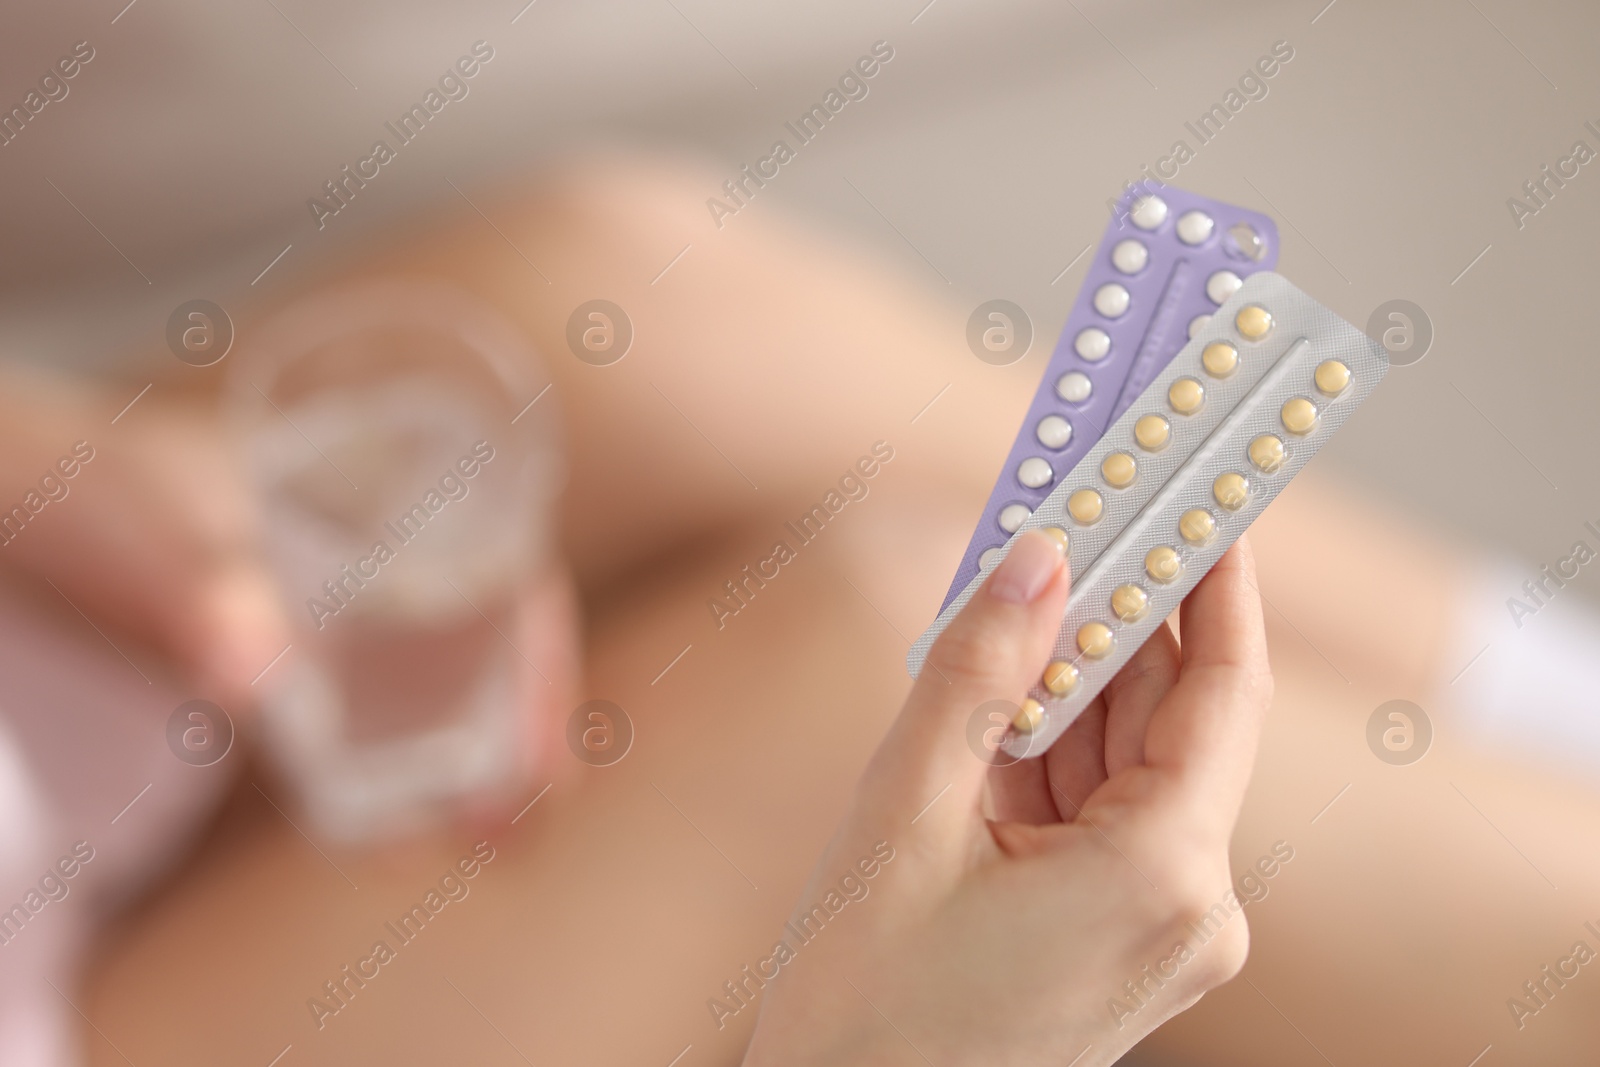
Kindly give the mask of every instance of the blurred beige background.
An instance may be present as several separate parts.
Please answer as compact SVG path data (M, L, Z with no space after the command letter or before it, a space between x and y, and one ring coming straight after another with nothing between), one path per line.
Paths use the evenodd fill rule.
M12 13L0 49L0 101L17 101L55 58L86 38L97 56L16 141L0 150L7 354L85 365L125 358L130 337L158 348L165 317L179 301L203 295L229 306L323 268L374 232L433 207L463 209L447 178L467 193L559 154L610 140L706 154L730 173L754 160L878 38L897 53L870 87L760 195L756 211L803 213L897 259L963 310L994 295L1019 301L1053 341L1085 266L1059 273L1101 231L1106 197L1161 153L1277 39L1289 40L1296 57L1179 176L1177 184L1274 213L1283 226L1282 271L1357 323L1390 297L1414 299L1430 313L1438 336L1427 360L1397 374L1321 461L1359 471L1363 483L1469 540L1500 547L1534 569L1565 554L1583 519L1600 516L1600 481L1588 436L1600 367L1587 357L1592 248L1600 217L1600 168L1587 168L1519 233L1505 200L1568 150L1600 108L1592 51L1600 17L1591 5L1459 0L1393 5L1364 0L1217 4L908 0L756 7L714 0L425 4L259 0L221 6L185 0L112 0ZM304 204L478 38L497 50L465 100L454 104L320 234ZM130 380L180 370L159 357L153 367L118 366ZM249 282L289 243L294 247L254 289ZM1041 343L1018 373L1036 373L1048 353ZM1600 596L1600 582L1578 580L1581 595Z

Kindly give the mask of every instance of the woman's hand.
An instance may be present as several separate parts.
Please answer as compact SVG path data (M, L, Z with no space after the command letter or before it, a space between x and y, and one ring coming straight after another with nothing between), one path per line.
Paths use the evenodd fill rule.
M1249 936L1228 872L1228 847L1272 689L1250 550L1243 541L1226 554L1181 606L1182 646L1170 628L1161 627L1045 756L1000 768L978 759L966 741L969 718L987 701L1020 701L1047 661L1066 603L1069 581L1060 551L1047 536L1025 535L935 645L910 697L859 784L854 802L782 935L790 951L776 951L745 1067L866 1064L1087 1066L1112 1063L1148 1032L1239 971Z
M111 422L125 398L6 367L0 380L0 511L31 499L38 512L0 538L0 568L47 581L61 598L99 625L142 642L176 662L203 694L230 702L250 696L250 684L289 641L276 589L257 554L249 500L217 416L204 404L164 397L159 388ZM55 463L76 443L81 461L72 477L61 478ZM52 488L60 498L40 503Z

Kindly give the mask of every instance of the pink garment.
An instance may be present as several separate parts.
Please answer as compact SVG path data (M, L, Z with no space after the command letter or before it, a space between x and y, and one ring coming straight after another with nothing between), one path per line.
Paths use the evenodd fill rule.
M202 769L178 760L167 747L166 723L174 708L196 694L182 694L144 663L148 681L80 616L43 617L9 594L0 594L0 1063L8 1067L69 1067L82 1061L79 1034L100 1041L76 1010L84 1005L75 987L82 955L99 921L179 855L216 803L237 756Z

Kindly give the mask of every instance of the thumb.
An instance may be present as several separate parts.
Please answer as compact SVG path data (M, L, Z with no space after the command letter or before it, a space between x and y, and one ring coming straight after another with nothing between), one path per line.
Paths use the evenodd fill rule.
M982 706L993 701L1006 701L1015 710L1046 665L1064 613L1070 583L1061 538L1033 530L1015 541L994 571L934 644L904 708L875 755L863 784L864 799L883 816L964 821L979 811L984 780L990 765L984 748L973 740L992 727ZM937 795L940 802L923 811Z
M255 683L272 667L282 667L279 659L288 650L292 637L274 579L252 555L238 554L217 563L196 579L198 586L190 601L194 610L184 613L176 640L197 671L202 687L244 707L255 701Z

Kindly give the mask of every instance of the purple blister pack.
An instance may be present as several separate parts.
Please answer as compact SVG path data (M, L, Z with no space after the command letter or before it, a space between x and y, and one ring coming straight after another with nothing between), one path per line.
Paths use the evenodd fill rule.
M1191 335L1236 291L1245 276L1274 267L1278 253L1277 226L1267 215L1166 186L1155 192L1129 190L1118 203L1016 439L940 610L985 569L1007 540L1185 345Z

